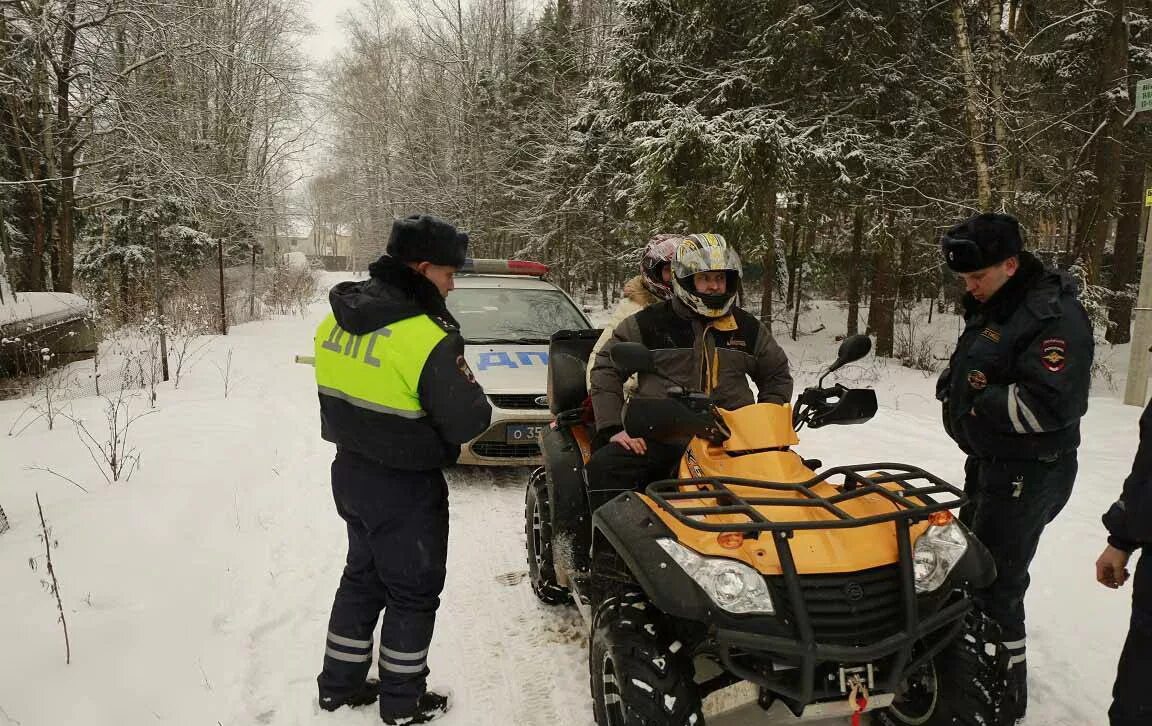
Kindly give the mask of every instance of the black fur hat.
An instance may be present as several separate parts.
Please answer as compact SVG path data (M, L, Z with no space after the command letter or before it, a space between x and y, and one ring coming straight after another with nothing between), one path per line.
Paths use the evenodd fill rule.
M463 266L466 256L466 250L469 238L467 234L459 231L452 225L437 217L429 215L412 215L402 219L394 220L386 250L388 255L402 262L419 262L426 261L434 264L458 267Z
M942 238L941 245L947 266L955 272L966 273L992 266L1019 254L1024 249L1018 221L1011 214L983 213L972 217L948 230Z

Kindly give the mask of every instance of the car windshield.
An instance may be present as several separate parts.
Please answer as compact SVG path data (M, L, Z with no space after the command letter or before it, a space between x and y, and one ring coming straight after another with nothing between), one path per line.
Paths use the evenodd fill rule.
M567 297L558 290L485 288L457 288L447 297L447 307L460 324L463 337L467 343L547 343L555 331L567 329L587 329L588 322Z

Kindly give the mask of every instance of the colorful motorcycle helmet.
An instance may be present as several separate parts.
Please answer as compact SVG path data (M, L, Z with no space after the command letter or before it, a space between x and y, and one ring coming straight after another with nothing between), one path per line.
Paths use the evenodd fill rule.
M671 285L664 281L662 271L665 266L671 264L680 243L685 239L682 235L666 234L657 234L650 239L642 255L640 264L642 281L644 285L653 295L662 300L667 300L672 297L673 291Z
M719 234L692 234L681 240L672 263L673 278L672 285L676 297L694 312L706 318L719 318L728 314L734 302L742 272L740 257ZM705 294L697 292L693 277L700 272L725 271L727 284L725 292L717 294Z

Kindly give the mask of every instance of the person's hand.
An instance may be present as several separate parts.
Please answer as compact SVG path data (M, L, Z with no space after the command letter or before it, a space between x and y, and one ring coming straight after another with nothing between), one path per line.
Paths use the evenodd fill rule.
M620 431L611 437L610 441L622 447L639 455L645 455L647 450L645 439L641 438L632 438L624 431Z
M1098 582L1107 587L1114 589L1121 587L1130 576L1126 566L1131 554L1112 546L1108 545L1096 561L1096 578Z

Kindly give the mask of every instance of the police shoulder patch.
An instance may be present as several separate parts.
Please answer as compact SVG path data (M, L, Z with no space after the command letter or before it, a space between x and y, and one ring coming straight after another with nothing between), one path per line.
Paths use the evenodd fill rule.
M985 373L979 370L970 370L967 376L967 379L970 387L976 390L982 390L989 384Z
M1065 367L1067 360L1067 344L1065 340L1061 338L1050 338L1043 341L1041 347L1041 361L1046 370L1053 373L1061 372Z

